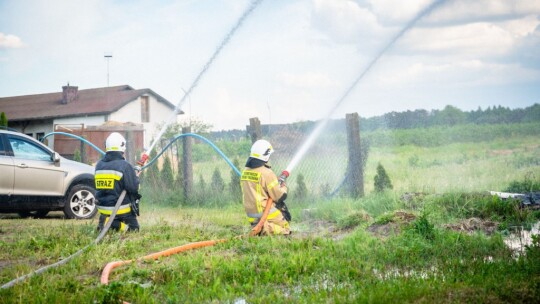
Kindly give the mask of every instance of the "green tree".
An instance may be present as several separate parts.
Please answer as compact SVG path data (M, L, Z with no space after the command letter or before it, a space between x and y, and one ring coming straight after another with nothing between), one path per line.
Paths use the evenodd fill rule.
M81 154L79 150L80 149L76 149L74 152L73 159L74 161L81 162L82 159Z
M5 112L1 112L0 117L0 127L6 127L7 129L8 125L8 122Z
M191 127L191 133L202 134L206 134L210 131L213 126L202 121L198 119L193 119L190 121L179 123L173 123L168 125L166 130L161 138L167 139L171 139L182 133L182 128L187 127ZM161 124L158 124L156 128L158 132L162 129L165 123Z
M174 183L174 176L173 174L171 162L169 157L165 155L163 165L161 172L161 180L164 184L166 186L171 189Z
M182 159L182 155L179 154L178 158L177 167L176 185L181 188L185 187L184 186L184 163L180 160ZM181 145L178 145L178 140L177 143L177 147L178 151L180 151Z
M303 174L299 174L296 181L297 182L297 186L294 191L295 195L295 198L302 199L306 198L308 193L307 187L305 183Z
M439 125L447 125L451 126L461 124L466 122L467 115L462 111L456 107L449 105L447 105L443 110L438 112L436 116L436 119Z
M383 166L382 166L380 162L377 167L377 173L374 178L374 185L375 191L380 192L382 192L387 189L393 189L392 183Z
M201 173L199 176L199 189L203 194L206 189L206 181L205 181L203 176Z
M155 188L159 185L161 184L160 179L159 169L158 166L158 162L156 161L150 164L150 161L154 160L156 158L157 154L156 149L153 149L150 153L149 158L149 162L147 163L148 167L146 167L144 171L140 174L141 182L146 184Z
M236 172L235 170L231 168L229 189L232 196L234 200L238 200L237 199L241 202L242 201L241 196L240 177ZM236 157L233 162L233 164L237 169L239 166L239 161Z
M220 172L218 168L216 167L213 173L211 181L211 188L214 192L218 192L219 193L223 191L225 187L225 184Z

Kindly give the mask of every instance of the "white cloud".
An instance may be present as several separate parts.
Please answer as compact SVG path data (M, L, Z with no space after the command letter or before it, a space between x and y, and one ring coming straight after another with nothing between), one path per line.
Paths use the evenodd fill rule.
M379 89L391 87L395 90L406 87L418 87L430 83L432 87L451 87L458 88L484 86L507 85L507 84L540 81L540 72L517 64L507 64L486 62L477 59L443 63L434 62L430 63L423 62L402 63L390 71L386 70L380 74L375 84ZM507 76L512 74L512 78Z
M450 54L455 57L464 58L481 58L505 55L511 53L518 45L522 39L533 33L536 27L540 25L540 21L534 16L527 16L522 18L507 21L495 22L478 22L459 25L434 28L421 28L413 30L405 39L405 43L410 50L423 52L427 55Z
M469 22L495 20L512 19L517 16L532 15L536 15L540 14L540 1L522 0L477 0L473 1L469 0L455 0L451 1L446 1L433 15L430 19L445 22L459 23Z
M7 34L0 33L0 49L5 48L20 48L24 46L24 44L20 38L14 35Z
M451 52L456 55L456 51L462 56L473 57L497 54L504 54L511 48L514 42L513 36L509 32L497 25L490 23L474 23L458 26L452 26L441 28L428 28L418 29L410 33L406 39L407 43L411 49L416 51L431 52L439 52L446 53Z
M356 2L348 0L346 1L322 0L314 0L312 14L311 18L312 26L323 33L330 39L339 43L366 43L365 39L372 39L373 36L381 32L384 29L378 24L377 17L367 8L359 6Z
M410 20L417 14L433 2L432 0L409 0L405 1L385 0L369 0L369 5L374 13L381 22L387 22L391 24L408 22Z

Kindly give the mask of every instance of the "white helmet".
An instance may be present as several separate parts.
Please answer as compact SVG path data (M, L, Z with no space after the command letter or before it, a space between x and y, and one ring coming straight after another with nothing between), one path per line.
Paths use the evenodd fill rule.
M126 141L124 137L119 133L117 132L113 132L107 137L106 142L106 150L107 152L111 151L115 151L124 152L126 149Z
M269 142L265 140L258 140L252 145L251 150L250 157L255 158L261 160L267 163L270 157L270 156L274 151L274 150Z

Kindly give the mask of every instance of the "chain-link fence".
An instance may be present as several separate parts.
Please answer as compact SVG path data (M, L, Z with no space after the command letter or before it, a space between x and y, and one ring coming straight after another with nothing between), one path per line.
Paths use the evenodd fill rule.
M202 139L185 137L177 139L158 159L157 166L149 167L143 182L158 192L174 191L176 199L186 203L202 203L219 200L242 200L238 174L220 154L216 152L215 148L219 149L239 171L242 171L249 154L253 138L249 131L250 125L246 131L226 131L202 135L212 143L210 144ZM346 187L345 180L348 169L349 158L346 120L329 121L307 152L294 167L287 181L290 199L320 198L335 195ZM258 137L269 141L273 146L275 151L270 160L270 164L276 175L287 168L316 126L314 121L280 125L261 125ZM184 165L185 161L191 161L192 169L192 193L186 197L185 186ZM192 140L191 160L186 160L183 154L183 145L186 140ZM156 150L160 151L169 143L171 139L163 139Z

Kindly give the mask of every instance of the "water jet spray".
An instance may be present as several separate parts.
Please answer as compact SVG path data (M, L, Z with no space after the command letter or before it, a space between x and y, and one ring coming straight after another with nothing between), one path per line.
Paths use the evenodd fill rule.
M409 30L423 17L430 13L433 9L444 2L446 0L435 0L434 2L414 17L402 30L398 32L380 52L371 60L363 71L355 79L333 106L325 117L318 123L313 131L302 145L287 167L284 172L288 173L292 171L310 148L318 137L328 122L330 118L357 85L371 69L382 56L385 53L394 45L396 41L400 38Z
M165 122L166 122L161 129L157 136L151 144L149 148L145 150L141 156L141 159L136 163L141 167L145 164L149 157L150 153L163 135L170 124L175 121L176 117L181 111L181 109L187 98L192 92L198 84L203 76L208 70L222 50L225 47L236 32L242 25L245 20L252 12L263 0L254 0L244 12L233 27L227 34L223 40L218 46L210 58L203 67L181 99L176 106L172 114Z

